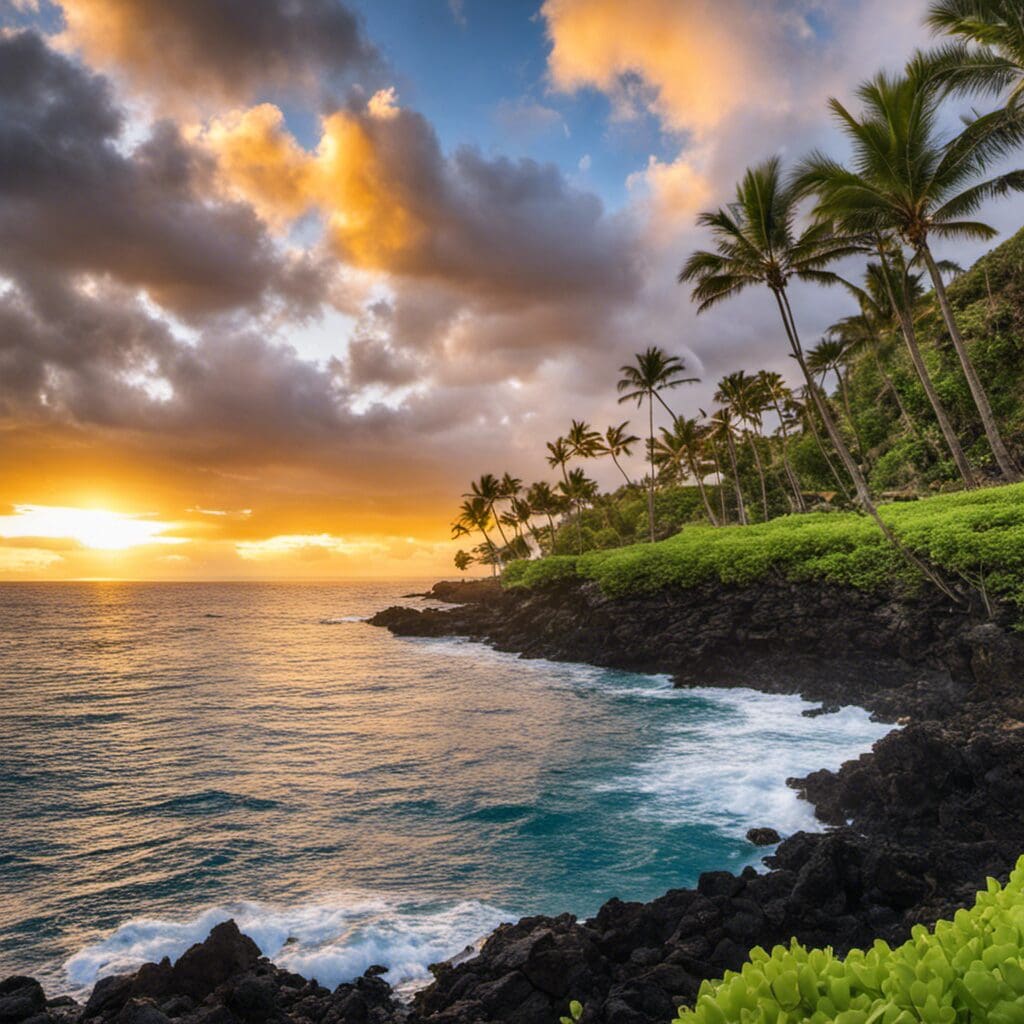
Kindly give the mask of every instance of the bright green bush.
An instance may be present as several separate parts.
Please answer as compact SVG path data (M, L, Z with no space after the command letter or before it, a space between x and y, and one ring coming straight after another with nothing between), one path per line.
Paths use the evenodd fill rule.
M740 972L726 972L721 980L703 982L694 1009L680 1009L677 1024L856 1024L1024 1024L1024 860L1022 856L1004 889L992 878L971 910L958 910L952 921L939 921L932 932L920 925L912 930L912 938L895 950L879 939L868 951L853 950L844 958L836 957L830 948L807 951L794 940L789 948L778 946L770 954L757 946Z
M867 589L880 589L896 582L915 583L913 572L869 518L850 512L815 513L781 517L762 524L716 528L701 524L687 525L676 535L665 541L515 563L507 568L502 580L507 587L538 587L578 577L595 580L609 597L648 592L668 587L690 587L709 581L738 585L774 576L794 580L820 580ZM883 505L882 516L907 546L923 555L955 577L984 590L991 599L1014 601L1024 608L1024 484L946 494L912 502Z

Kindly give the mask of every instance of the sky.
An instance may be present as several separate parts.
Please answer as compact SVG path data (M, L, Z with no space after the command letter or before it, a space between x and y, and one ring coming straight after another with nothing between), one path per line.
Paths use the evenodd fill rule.
M698 318L674 276L688 253L705 243L694 217L728 200L742 169L775 153L792 162L816 146L844 155L824 105L831 94L849 101L858 82L928 43L921 0L218 0L0 0L0 579L174 579L420 577L453 573L450 524L461 495L480 473L509 471L527 481L550 478L543 447L576 417L602 428L640 414L616 403L617 369L637 351L656 344L679 356L702 382L672 396L679 413L695 414L724 372L771 368L793 377L767 295L752 294ZM794 297L803 335L811 339L852 308L842 292L798 288ZM1021 204L1009 200L983 212L1003 232L1020 226ZM981 251L968 246L941 254L969 264ZM615 467L594 465L592 475L613 485Z

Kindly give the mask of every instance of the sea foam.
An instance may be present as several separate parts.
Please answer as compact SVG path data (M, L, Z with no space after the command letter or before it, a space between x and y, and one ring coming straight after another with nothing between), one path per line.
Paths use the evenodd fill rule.
M276 964L332 987L360 976L370 965L383 964L389 968L385 978L401 992L410 993L430 980L428 966L475 945L498 924L514 916L483 902L468 900L444 907L404 903L393 899L358 896L335 896L328 900L284 908L250 901L206 908L189 919L179 921L143 917L127 920L109 935L83 948L65 962L65 975L72 992L84 995L100 977L132 971L142 963L168 957L173 961L194 943L201 942L215 925L231 918Z

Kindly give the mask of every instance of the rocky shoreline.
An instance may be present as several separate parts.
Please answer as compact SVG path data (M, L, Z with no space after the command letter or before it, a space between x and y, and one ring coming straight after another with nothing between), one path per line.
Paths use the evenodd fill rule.
M550 1024L574 997L585 1004L584 1020L612 1024L667 1024L678 1004L692 1000L702 979L739 965L752 945L771 945L795 935L806 943L847 948L881 937L897 942L918 922L929 923L970 902L987 875L1005 878L1024 846L1024 642L1008 621L978 622L932 595L878 594L777 580L743 587L710 586L609 600L591 584L575 582L537 591L507 592L491 581L437 584L428 596L454 604L437 610L386 609L370 621L403 636L468 636L523 655L671 674L679 685L749 686L773 692L796 692L829 708L858 703L882 720L904 724L839 772L819 771L792 783L814 805L824 831L790 836L766 860L769 872L705 873L694 890L674 890L647 904L611 900L588 922L570 916L533 917L497 928L476 957L434 967L435 981L406 1006L395 999L378 968L333 991L274 966L229 922L174 963L146 965L134 974L100 981L84 1007L64 998L48 1002L37 982L21 977L0 982L0 1024L171 1024L292 1021L314 1024L484 1024L491 1021Z

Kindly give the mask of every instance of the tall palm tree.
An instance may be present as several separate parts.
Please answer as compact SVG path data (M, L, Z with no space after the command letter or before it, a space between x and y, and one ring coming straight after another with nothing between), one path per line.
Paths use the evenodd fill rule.
M761 490L763 517L764 521L768 521L769 515L766 480L763 466L751 427L760 424L763 409L762 400L756 377L751 377L741 370L725 375L718 383L713 399L727 408L739 426L741 437L747 441L752 452Z
M654 428L653 407L656 399L674 419L674 414L661 397L660 392L676 388L684 384L699 382L699 378L685 377L686 369L684 361L678 357L670 355L658 347L652 346L634 356L634 362L620 367L621 377L617 383L620 404L627 401L636 401L638 408L647 399L649 410L649 427L647 449L650 468L648 483L648 502L649 536L652 543L655 538L654 507L655 472L654 467Z
M704 445L709 428L695 418L678 417L674 421L671 429L662 428L659 438L655 445L656 455L661 457L667 464L683 468L696 483L709 523L713 526L719 525L707 494L704 478L709 468L705 465Z
M795 219L799 191L783 182L780 160L773 158L747 171L737 189L736 200L726 208L701 214L699 223L711 229L716 244L715 251L697 251L685 262L678 280L694 282L693 295L700 313L754 285L766 286L775 299L792 354L797 361L827 433L855 487L859 503L889 541L904 557L953 600L958 598L929 566L903 546L878 513L865 479L809 371L788 295L788 285L792 279L818 283L834 283L836 276L825 269L832 261L855 252L858 247L847 238L836 237L830 224L820 219L797 234Z
M997 112L976 118L949 142L941 139L939 119L942 91L918 61L904 76L880 73L857 90L864 110L858 118L836 99L829 100L831 110L853 146L853 170L821 153L812 154L802 165L801 186L817 195L817 215L865 234L892 231L913 250L928 271L945 325L955 348L990 447L1002 475L1009 480L1020 480L1020 472L1004 444L985 389L971 360L950 303L940 268L931 249L931 239L966 238L988 240L998 233L991 226L969 219L987 199L1024 190L1024 171L1016 170L985 179L987 166L1024 141L1024 119Z
M795 391L789 405L794 416L800 423L805 433L809 432L813 438L825 464L836 483L839 490L849 502L852 498L848 485L829 453L818 427L817 403L808 386L804 385Z
M640 438L628 432L629 421L625 421L616 426L609 425L600 443L599 454L610 456L614 464L623 477L628 487L633 487L634 483L623 468L619 461L619 457L630 457L633 446L640 442Z
M452 539L468 535L474 530L478 531L483 539L483 545L491 554L492 575L496 573L498 560L497 553L495 546L488 532L488 527L492 521L491 509L486 499L480 495L475 495L464 499L460 506L459 516L452 525Z
M582 531L582 509L593 500L598 492L598 487L595 481L587 478L582 468L577 467L568 472L565 480L558 485L570 510L575 512L578 551L582 553L583 548Z
M724 439L731 468L738 518L741 525L748 525L748 519L739 474L735 441L735 435L737 428L735 415L729 406L723 406L712 413L709 419L714 437Z
M725 497L724 478L722 470L722 461L720 457L715 428L707 413L704 409L699 409L700 416L705 422L705 437L714 467L720 510L720 520L723 525L728 524L728 517Z
M481 475L480 479L471 483L471 491L463 495L464 499L480 498L485 502L488 514L492 517L500 535L504 546L508 547L508 540L503 530L501 521L495 510L496 503L506 496L504 492L502 482L491 473Z
M547 482L541 481L531 484L527 492L527 500L534 512L539 515L547 517L551 547L554 548L555 528L553 516L561 512L561 504L558 497Z
M762 369L758 372L757 376L764 394L774 410L778 419L780 431L782 435L782 458L784 470L792 491L796 509L800 512L806 512L806 506L799 480L790 460L789 451L789 422L785 407L792 397L792 392L779 373Z
M1019 0L938 0L931 4L926 22L933 31L950 35L954 39L926 57L945 86L962 93L980 95L1006 95L1006 107L1013 111L1024 102L1024 15Z
M843 409L847 423L857 442L858 460L862 466L866 465L864 446L853 412L849 394L847 373L848 369L849 350L841 336L826 334L819 343L807 352L807 363L813 374L819 375L823 389L829 373L835 373Z
M879 264L869 263L867 269L866 291L880 315L894 316L899 324L901 333L913 366L934 413L944 440L966 488L971 489L976 486L975 476L928 370L917 340L913 311L914 302L924 293L920 275L911 271L898 243L875 233L872 243L879 258Z
M564 437L558 437L555 441L546 443L548 454L546 458L548 465L552 468L557 468L561 473L563 482L567 482L567 466L573 456L571 447Z

